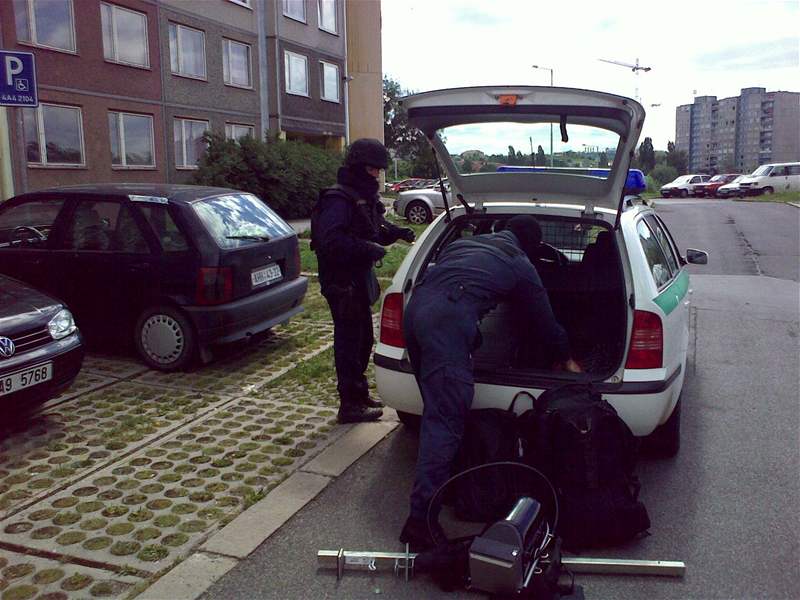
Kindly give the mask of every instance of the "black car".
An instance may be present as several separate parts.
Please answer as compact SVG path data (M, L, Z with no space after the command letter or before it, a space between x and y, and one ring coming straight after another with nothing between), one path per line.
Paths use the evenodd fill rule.
M81 369L84 353L80 335L70 312L61 302L11 278L0 275L0 413L7 409L30 408L59 393L71 384Z
M14 197L0 205L0 271L63 298L74 312L77 324L88 341L131 340L146 364L165 371L186 367L198 350L202 358L209 359L211 345L243 339L284 322L302 310L301 303L307 289L307 279L301 276L298 241L294 230L255 195L228 189L180 185L132 184L99 184L55 188Z

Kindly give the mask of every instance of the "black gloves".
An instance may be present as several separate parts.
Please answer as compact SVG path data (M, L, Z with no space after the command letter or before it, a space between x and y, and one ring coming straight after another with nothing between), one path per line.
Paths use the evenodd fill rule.
M374 262L381 260L386 254L386 249L378 243L368 242L369 251L369 258Z
M410 228L402 228L399 232L399 238L409 243L414 242L415 238L415 232Z

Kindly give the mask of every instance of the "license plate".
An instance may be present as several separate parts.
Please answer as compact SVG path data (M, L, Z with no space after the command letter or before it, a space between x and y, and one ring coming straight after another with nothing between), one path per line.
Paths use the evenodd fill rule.
M269 284L282 279L282 274L279 265L273 263L265 267L254 270L251 273L251 282L253 287Z
M5 375L0 375L0 396L19 391L42 383L52 379L52 363L48 362L30 368Z

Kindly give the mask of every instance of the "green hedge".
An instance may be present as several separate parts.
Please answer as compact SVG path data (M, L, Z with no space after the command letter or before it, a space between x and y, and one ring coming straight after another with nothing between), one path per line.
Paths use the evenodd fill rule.
M304 142L273 140L265 142L248 137L235 141L216 134L206 134L207 147L192 181L197 184L232 188L253 193L265 201L285 219L308 217L317 198L319 190L336 183L336 173L342 162L342 155Z

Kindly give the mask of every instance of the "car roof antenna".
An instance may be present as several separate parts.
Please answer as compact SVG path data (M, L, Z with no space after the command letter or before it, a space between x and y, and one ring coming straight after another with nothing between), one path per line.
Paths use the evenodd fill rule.
M447 223L450 223L452 219L449 210L446 191L445 191L440 168L437 155L431 141L431 151L433 155L434 163L436 168L436 172L439 183L444 205L445 211L445 219Z

